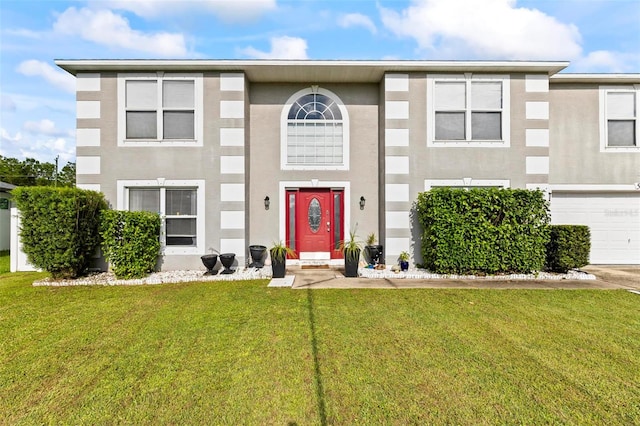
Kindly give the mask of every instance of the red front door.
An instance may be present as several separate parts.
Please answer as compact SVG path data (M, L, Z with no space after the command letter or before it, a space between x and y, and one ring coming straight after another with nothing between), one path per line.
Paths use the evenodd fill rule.
M301 189L298 195L298 199L296 205L296 218L298 234L299 252L323 252L328 254L331 251L332 229L331 223L332 219L332 195L330 189L322 190L324 189L304 190Z

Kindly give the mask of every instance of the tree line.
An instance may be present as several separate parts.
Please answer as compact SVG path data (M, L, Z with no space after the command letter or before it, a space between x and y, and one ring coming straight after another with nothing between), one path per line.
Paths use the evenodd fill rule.
M71 187L75 186L76 179L76 164L73 162L69 162L60 170L56 170L56 163L41 162L32 158L27 158L23 161L13 158L0 156L0 181L18 186L61 186Z

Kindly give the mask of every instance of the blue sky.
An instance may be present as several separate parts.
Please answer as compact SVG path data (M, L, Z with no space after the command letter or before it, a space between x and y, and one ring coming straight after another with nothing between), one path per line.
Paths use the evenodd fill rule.
M60 154L61 164L75 159L75 84L73 77L54 66L54 59L170 58L237 59L293 59L504 60L569 60L572 64L565 72L640 73L640 0L328 0L79 0L73 1L1 0L0 8L0 155L22 159L29 157L51 162Z

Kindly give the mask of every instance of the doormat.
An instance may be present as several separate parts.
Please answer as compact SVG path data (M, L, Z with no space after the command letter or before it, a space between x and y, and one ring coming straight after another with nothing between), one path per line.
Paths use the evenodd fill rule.
M301 269L330 269L330 266L327 264L311 264L309 265L303 265L302 264Z

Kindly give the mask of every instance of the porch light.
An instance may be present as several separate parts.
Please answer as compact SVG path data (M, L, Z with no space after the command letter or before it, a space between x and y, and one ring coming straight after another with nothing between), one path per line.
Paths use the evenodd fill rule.
M265 210L269 210L270 204L270 200L269 196L266 196L264 199L264 204Z
M361 210L364 210L366 200L365 200L364 196L361 196L360 198L359 205Z

